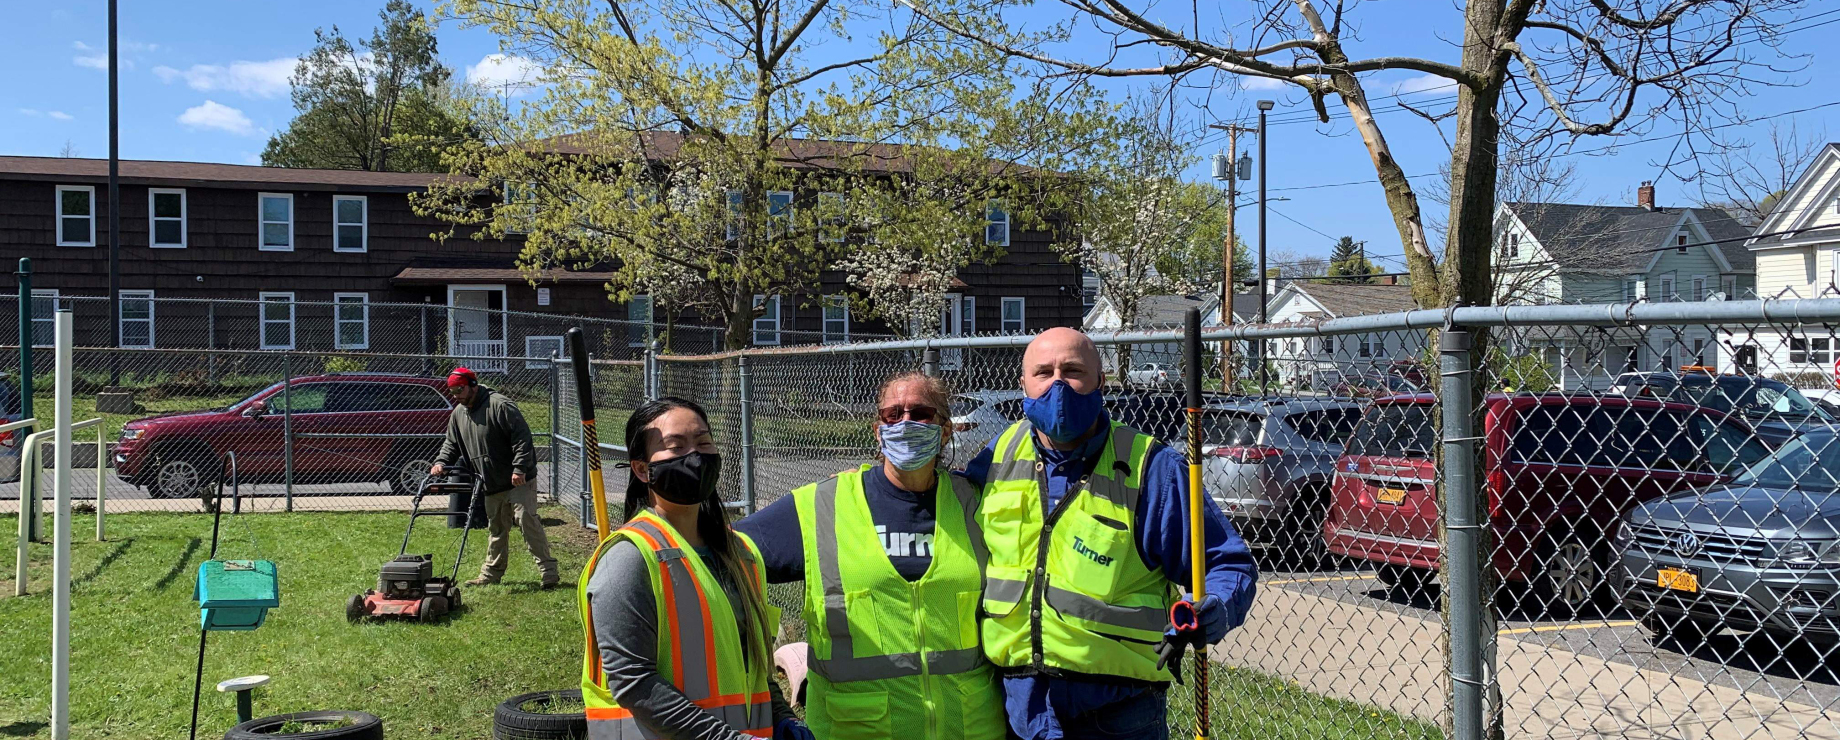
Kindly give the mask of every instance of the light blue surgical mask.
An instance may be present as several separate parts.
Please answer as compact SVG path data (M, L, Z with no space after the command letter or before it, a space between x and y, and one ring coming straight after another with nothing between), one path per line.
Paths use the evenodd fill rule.
M900 471L911 471L919 469L930 463L938 456L942 444L943 428L939 425L908 420L880 426L878 432L883 456Z

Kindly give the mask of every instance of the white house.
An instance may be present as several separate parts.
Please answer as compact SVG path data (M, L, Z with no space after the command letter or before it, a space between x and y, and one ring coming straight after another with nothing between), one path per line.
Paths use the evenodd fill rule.
M1496 213L1496 303L1505 305L1524 304L1700 301L1750 297L1757 292L1757 261L1743 243L1750 232L1722 209L1657 206L1653 184L1644 182L1638 190L1636 206L1615 206L1551 203L1502 203ZM1619 372L1699 364L1732 367L1738 360L1730 334L1713 327L1637 327L1591 332L1547 327L1524 327L1504 337L1510 353L1538 353L1564 389L1606 387Z
M1293 387L1313 387L1339 375L1382 373L1391 362L1416 360L1422 356L1424 336L1423 332L1376 332L1364 334L1266 340L1266 353L1282 382ZM1296 323L1417 309L1408 285L1290 282L1270 298L1269 316L1272 323Z
M1764 298L1840 297L1840 211L1840 143L1829 143L1817 153L1791 188L1783 194L1746 244L1757 260L1757 293ZM1832 328L1788 336L1765 329L1754 333L1758 350L1757 371L1770 376L1830 376L1840 345ZM1813 378L1796 378L1813 383Z

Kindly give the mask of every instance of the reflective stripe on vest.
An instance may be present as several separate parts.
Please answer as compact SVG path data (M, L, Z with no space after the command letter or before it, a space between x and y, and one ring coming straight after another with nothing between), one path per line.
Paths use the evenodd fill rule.
M613 701L602 671L586 589L599 558L618 541L631 541L656 568L649 576L660 617L658 655L659 669L689 701L723 720L731 730L747 735L765 737L771 736L772 710L764 669L758 666L741 667L747 662L743 655L727 654L715 628L716 620L711 608L711 593L722 600L724 617L733 617L739 606L727 604L727 595L713 579L698 578L697 555L685 549L671 526L648 512L641 512L597 548L579 582L581 608L590 656L584 661L583 692L590 737L599 740L633 740L665 737ZM764 589L764 577L754 545L744 535L736 534L750 572L734 574L737 579L749 579ZM726 676L726 683L742 692L721 693ZM731 641L739 645L738 635Z
M854 638L850 630L840 566L836 511L838 476L817 484L814 509L820 576L823 592L825 630L830 642L830 659L819 658L815 648L808 644L808 668L832 682L865 681L919 675L922 671L921 654L915 652L855 657ZM978 667L983 661L981 648L974 646L955 650L926 652L927 671L935 675L961 673ZM987 560L986 548L975 521L977 491L963 479L947 474L947 478L963 513L972 547L980 564Z

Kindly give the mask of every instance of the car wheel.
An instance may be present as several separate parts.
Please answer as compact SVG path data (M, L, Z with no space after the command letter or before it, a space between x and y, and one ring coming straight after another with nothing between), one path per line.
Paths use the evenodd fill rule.
M1326 514L1328 493L1320 489L1304 489L1296 492L1292 505L1287 509L1283 523L1283 551L1281 560L1298 570L1305 571L1317 569L1326 558L1327 550L1323 532L1323 525Z
M389 483L392 493L396 495L413 495L419 491L422 484L428 477L428 473L434 462L426 456L412 455L392 466Z
M1599 538L1591 537L1584 531L1566 531L1552 533L1539 551L1538 572L1534 579L1532 594L1541 608L1550 616L1562 618L1578 615L1601 613L1609 598L1608 572L1606 552Z
M1390 564L1381 564L1376 571L1375 576L1384 586L1387 593L1410 597L1424 590L1430 580L1425 573L1415 568Z
M176 499L197 497L207 492L208 488L216 482L211 467L200 455L182 453L160 456L148 485L149 494L154 498Z
M1718 628L1684 616L1676 616L1654 613L1643 617L1641 621L1643 627L1650 635L1652 643L1659 645L1669 645L1685 653L1691 654L1705 645L1706 639Z

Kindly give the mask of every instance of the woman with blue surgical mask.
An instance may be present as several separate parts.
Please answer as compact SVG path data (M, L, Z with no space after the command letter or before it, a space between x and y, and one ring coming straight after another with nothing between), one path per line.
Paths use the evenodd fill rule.
M978 489L944 469L951 436L950 393L937 378L909 372L888 379L880 389L872 427L879 459L798 489L735 525L759 543L769 583L803 581L806 644L781 647L778 659L796 688L802 673L806 723L816 738L904 738L997 740L1007 736L1000 683L978 644L976 625L984 543L975 525Z

